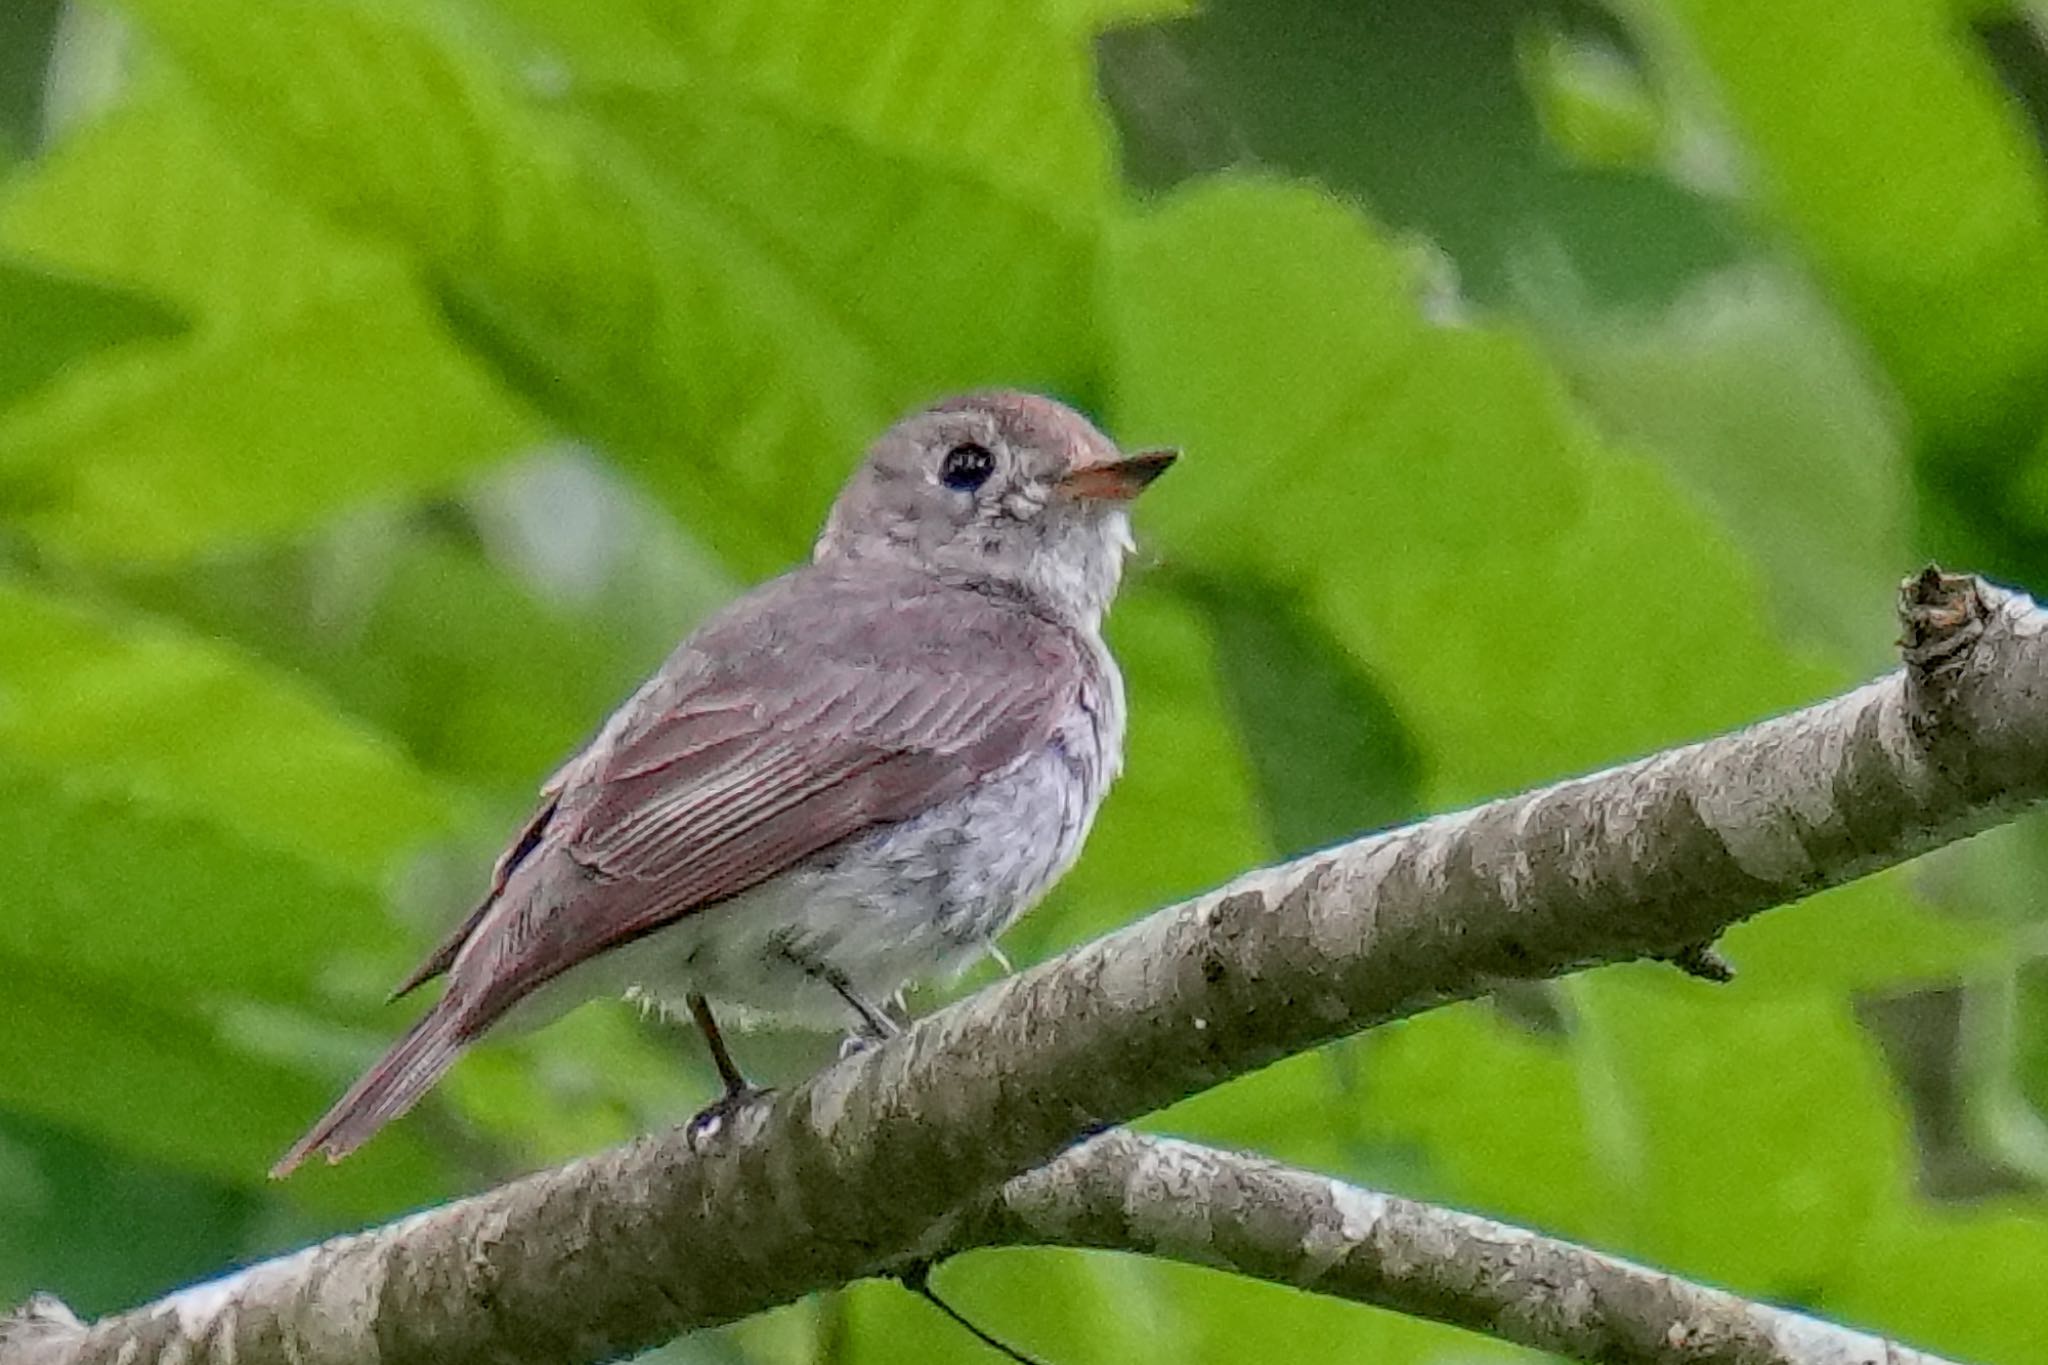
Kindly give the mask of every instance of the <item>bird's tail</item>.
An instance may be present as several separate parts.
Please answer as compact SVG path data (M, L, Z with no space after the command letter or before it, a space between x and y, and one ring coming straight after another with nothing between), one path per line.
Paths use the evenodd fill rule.
M368 1140L375 1132L410 1109L452 1064L470 1040L460 1011L445 997L388 1050L271 1169L272 1179L287 1177L311 1153L318 1150L335 1163Z

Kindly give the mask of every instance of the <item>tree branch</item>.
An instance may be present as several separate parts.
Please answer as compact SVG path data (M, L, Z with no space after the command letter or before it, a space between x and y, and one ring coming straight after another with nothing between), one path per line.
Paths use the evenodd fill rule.
M1050 1245L1136 1252L1202 1265L1452 1324L1516 1344L1609 1365L1946 1365L1939 1358L1803 1315L1749 1301L1569 1243L1476 1216L1382 1194L1260 1159L1117 1129L1097 1137L1007 1184L993 1199L940 1227L920 1254L932 1259L984 1247Z
M342 1239L80 1329L48 1314L0 1339L5 1364L156 1359L174 1348L190 1360L581 1362L617 1355L864 1276L909 1252L941 1220L1082 1137L1341 1035L1521 980L1640 957L1692 957L1731 923L1982 829L2048 795L2048 618L2026 597L1929 570L1902 590L1907 668L1845 696L1705 743L1368 838L1244 877L994 986L742 1112L696 1152L680 1130L636 1142L365 1234Z

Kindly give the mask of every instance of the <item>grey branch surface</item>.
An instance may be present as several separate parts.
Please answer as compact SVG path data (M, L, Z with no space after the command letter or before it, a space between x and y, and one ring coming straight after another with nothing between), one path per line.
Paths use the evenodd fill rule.
M987 1204L944 1225L922 1250L933 1257L996 1245L1067 1246L1138 1252L1199 1264L1464 1327L1513 1343L1587 1361L1680 1365L1944 1365L1940 1359L1889 1341L1749 1300L1510 1225L1364 1189L1257 1158L1117 1129L1092 1139L1008 1184Z
M345 1237L84 1327L45 1301L0 1337L3 1365L109 1361L570 1362L609 1358L877 1272L913 1251L947 1220L1085 1137L1324 1041L1517 981L1648 956L1704 962L1699 949L1736 921L1979 831L2048 796L2048 618L2026 597L1929 570L1902 589L1906 668L1842 697L1700 744L1363 839L1248 875L995 985L788 1090L750 1105L695 1150L683 1130L652 1136L366 1233Z

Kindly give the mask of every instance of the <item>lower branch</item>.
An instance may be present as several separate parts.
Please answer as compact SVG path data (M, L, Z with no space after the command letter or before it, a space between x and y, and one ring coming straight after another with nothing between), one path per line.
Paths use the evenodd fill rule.
M938 1230L920 1254L930 1260L976 1248L1044 1245L1127 1251L1181 1260L1466 1328L1512 1343L1602 1365L1948 1365L1937 1357L1787 1310L1777 1309L1507 1224L1363 1189L1261 1159L1118 1129L1096 1137L1005 1186L997 1196Z

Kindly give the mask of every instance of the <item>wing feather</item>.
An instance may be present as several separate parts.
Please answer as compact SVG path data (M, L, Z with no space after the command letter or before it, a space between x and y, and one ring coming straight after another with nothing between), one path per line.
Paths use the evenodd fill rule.
M560 789L532 857L565 857L584 870L586 889L565 901L507 891L496 910L469 926L449 996L464 995L465 1032L473 1037L520 997L581 961L746 890L827 847L881 824L907 818L1042 749L1095 666L1093 655L1064 628L1023 608L906 574L884 611L875 610L876 580L811 567L765 586L691 640L559 778Z

